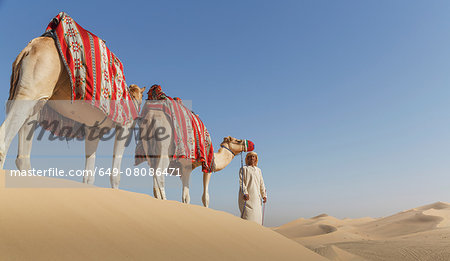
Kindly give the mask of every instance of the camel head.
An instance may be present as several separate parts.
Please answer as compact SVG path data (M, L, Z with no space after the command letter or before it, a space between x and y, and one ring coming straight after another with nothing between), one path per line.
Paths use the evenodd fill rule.
M224 138L222 144L221 142L221 147L224 147L228 149L235 155L236 155L242 152L245 152L254 150L254 143L248 140L244 139L237 139L230 136Z
M145 87L141 88L134 84L130 84L129 87L130 95L134 101L135 102L137 102L137 107L140 108L142 102L143 96L144 90L145 92Z

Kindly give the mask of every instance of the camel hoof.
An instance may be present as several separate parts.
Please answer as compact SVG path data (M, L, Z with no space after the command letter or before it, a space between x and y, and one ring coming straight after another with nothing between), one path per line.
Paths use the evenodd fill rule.
M209 208L209 195L203 195L202 197L202 201L203 205L207 208Z
M23 170L29 170L31 169L31 165L30 158L28 157L24 157L18 156L15 161L17 168L22 171Z
M6 158L3 152L2 154L0 151L0 169L4 169L3 168L5 162L5 158Z

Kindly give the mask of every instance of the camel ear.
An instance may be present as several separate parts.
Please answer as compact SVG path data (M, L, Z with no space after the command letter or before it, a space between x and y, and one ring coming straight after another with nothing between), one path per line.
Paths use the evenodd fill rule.
M223 142L229 142L230 138L230 136L226 137L224 137Z
M146 88L147 87L142 87L144 88L140 88L140 92L143 93L144 93L144 92Z

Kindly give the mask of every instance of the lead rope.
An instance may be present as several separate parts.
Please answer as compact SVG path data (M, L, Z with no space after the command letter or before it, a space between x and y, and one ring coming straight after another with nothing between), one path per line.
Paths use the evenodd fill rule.
M135 121L132 127L132 134L134 134L135 138L134 137L136 147L137 147L141 138L140 127L140 121L141 119L139 115L135 120Z
M266 204L264 201L263 206L262 221L262 227L264 224L265 208Z
M244 194L243 185L244 181L243 176L243 157L242 152L240 153L241 157L241 166L240 173L242 182L241 186L241 190L243 195L242 196L246 194ZM246 204L247 200L244 199L244 203L243 210L241 216L241 218L243 218L246 208Z
M138 139L138 134L141 135L138 132L138 129L136 129L136 125L139 129L140 125L140 121L141 119L139 113L140 115L140 108L139 103L131 94L129 88L128 89L129 95L134 106L138 114L138 117L134 120L134 124L132 126L131 135L133 135L134 133L135 138L134 138L136 147L138 144L138 140L140 137Z

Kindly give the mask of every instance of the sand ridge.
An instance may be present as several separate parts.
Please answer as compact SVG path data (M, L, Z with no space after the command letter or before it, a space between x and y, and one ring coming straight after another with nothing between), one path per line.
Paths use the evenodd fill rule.
M342 219L342 220L324 214L308 219L301 218L272 229L277 232L315 251L331 260L383 260L387 261L418 260L450 260L450 208L450 204L443 202L438 202L431 204L411 209L383 218ZM328 225L327 229L322 229Z
M243 220L228 213L173 201L162 201L144 194L88 186L80 187L78 182L63 180L63 188L5 188L5 175L2 170L0 177L0 260L313 260L322 261L327 259L276 232L252 222ZM67 182L77 183L67 189ZM36 178L41 185L47 181ZM53 186L56 180L47 180Z

